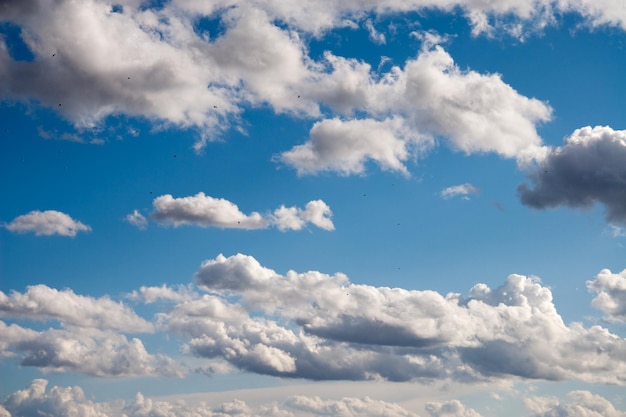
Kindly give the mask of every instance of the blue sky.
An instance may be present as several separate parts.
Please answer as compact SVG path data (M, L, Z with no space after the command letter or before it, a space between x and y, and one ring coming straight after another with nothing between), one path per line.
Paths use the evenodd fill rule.
M0 416L52 415L143 416L327 415L408 416L626 416L626 134L623 111L626 94L626 10L621 2L529 1L300 2L265 1L34 1L0 4L0 191L4 197L0 210Z

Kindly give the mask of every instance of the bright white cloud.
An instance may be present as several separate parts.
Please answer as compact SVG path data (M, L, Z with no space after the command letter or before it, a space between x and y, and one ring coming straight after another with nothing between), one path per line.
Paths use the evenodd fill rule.
M124 220L130 224L136 227L141 230L145 230L146 229L148 225L148 221L145 216L142 215L139 211L135 209L133 212L125 216Z
M481 190L469 183L464 183L464 184L448 187L444 189L440 192L440 196L445 199L449 199L458 196L460 196L465 199L469 199L469 195L478 193Z
M598 274L594 280L586 282L589 290L597 294L592 303L593 306L604 312L609 320L626 322L626 269L619 273L612 273L609 269L604 269Z
M379 121L370 119L360 120L349 120L331 119L318 122L311 129L309 142L299 145L288 151L281 154L280 159L284 162L295 167L299 175L316 173L320 171L335 171L344 175L359 174L365 172L365 163L370 160L376 162L382 169L400 172L408 176L408 172L403 162L409 158L412 143L417 144L420 138L412 136L403 119L395 118Z
M207 196L203 193L199 193L194 196L174 198L170 195L159 196L153 201L154 210L151 215L153 219L161 223L175 226L190 224L205 227L237 228L250 230L255 229L262 229L274 226L282 231L289 230L300 230L309 223L326 230L335 230L331 218L332 212L329 206L321 200L310 201L304 208L282 206L275 210L273 214L262 215L257 212L253 212L249 215L242 213L236 204L224 199Z
M274 211L273 218L273 222L279 230L301 230L308 222L325 230L334 230L334 225L331 219L332 213L329 206L321 200L315 200L307 203L304 210L296 207L288 207L282 206L278 209Z
M551 149L528 176L535 187L531 188L526 184L521 184L518 189L522 203L535 208L541 209L555 207L562 205L587 209L597 203L603 204L606 208L607 221L626 225L626 130L615 130L608 126L597 126L593 128L588 126L576 130L566 139L563 146Z
M95 298L76 294L70 289L59 290L40 284L27 287L27 291L23 294L13 290L8 296L0 290L0 317L13 318L23 318L40 321L51 320L59 320L64 326L87 327L97 329L112 329L127 332L150 332L154 330L153 325L137 315L128 307L107 297Z
M141 376L183 376L185 371L169 357L149 354L139 338L128 340L125 336L111 332L84 328L80 329L62 330L51 329L43 331L37 331L14 324L8 325L0 320L0 357L18 357L22 366L36 367L45 372L67 372L106 377Z
M55 210L50 210L42 211L34 210L24 215L20 215L9 223L4 225L7 230L18 233L34 232L37 236L42 236L58 235L62 236L75 237L78 232L82 231L86 232L91 231L91 227L71 218L69 215Z
M414 60L409 60L403 69L396 68L380 77L369 73L368 65L328 54L318 63L311 59L301 35L308 32L320 35L326 30L345 26L347 20L362 20L366 12L374 11L382 16L434 7L449 12L461 6L478 28L490 26L487 17L512 15L529 21L549 14L552 9L580 12L594 22L621 25L625 20L617 0L604 0L603 6L578 2L522 1L489 4L476 0L436 2L430 0L367 2L304 1L292 6L288 2L264 0L252 3L233 0L204 5L192 0L173 1L159 9L141 7L135 2L122 2L122 13L112 12L110 4L99 0L61 3L49 14L44 0L32 1L32 7L8 5L2 9L7 19L21 27L24 41L36 58L33 62L18 62L12 59L5 44L0 49L2 96L41 103L56 110L80 128L100 124L107 116L121 114L144 117L183 128L193 127L199 132L198 150L236 122L244 107L269 104L275 112L310 117L320 117L320 103L343 113L365 111L369 117L350 126L357 130L352 135L361 136L364 124L381 123L387 139L403 139L404 145L388 147L382 154L367 138L351 160L373 159L387 169L398 170L405 158L401 149L424 132L448 138L451 145L465 152L496 152L507 157L526 158L534 156L540 143L534 125L551 117L547 104L521 96L497 76L459 70L449 55L440 48L426 49ZM201 16L219 17L226 29L222 35L195 32L194 25ZM407 120L410 133L398 136L398 127L385 121L391 113ZM298 167L303 172L326 169L343 171L326 155L327 164ZM363 23L376 43L385 41L384 34L376 30L371 19ZM353 172L358 163L343 173Z
M417 291L352 284L342 273L331 276L315 271L300 273L290 271L284 276L262 266L252 257L239 254L228 258L221 255L204 263L196 275L197 284L214 294L239 297L239 303L231 304L215 295L205 297L193 306L193 311L203 311L203 317L213 317L210 322L194 320L198 313L187 311L192 305L178 306L172 313L161 317L170 330L190 338L189 351L199 356L224 358L242 369L276 375L336 379L357 379L377 377L400 380L436 377L464 380L514 376L526 378L551 380L576 379L593 382L625 383L623 376L626 369L626 341L598 325L586 328L577 322L566 326L553 304L551 291L534 278L512 274L501 287L493 289L479 283L471 289L467 298L454 293L444 296L432 291ZM281 361L269 363L253 351L260 344L276 349L272 358ZM299 333L277 324L286 318L306 333ZM258 311L281 319L276 322L249 316Z
M209 226L227 228L256 229L266 228L268 223L259 212L253 212L249 215L242 213L236 204L224 199L207 196L201 192L193 196L175 198L168 194L155 198L153 202L154 210L151 215L153 219L161 223L176 226L191 224L205 227Z
M279 159L296 168L299 174L312 174L322 171L335 171L345 175L364 173L364 162L373 161L383 169L408 174L404 162L431 146L434 137L444 138L452 148L468 153L494 152L505 157L517 159L523 165L546 153L536 129L538 124L551 119L551 108L544 102L523 96L503 81L498 74L482 74L469 70L462 70L455 64L453 59L441 46L431 44L444 39L430 33L420 34L425 46L417 57L406 62L404 68L394 66L385 75L374 74L369 65L355 60L342 58L326 53L325 58L332 70L317 81L314 90L310 94L338 111L349 115L358 110L366 113L371 118L350 120L326 119L316 123L311 130L307 142L281 154Z

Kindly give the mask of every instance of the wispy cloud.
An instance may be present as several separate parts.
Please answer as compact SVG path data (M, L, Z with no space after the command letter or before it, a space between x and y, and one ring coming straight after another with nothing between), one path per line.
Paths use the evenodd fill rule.
M466 200L469 200L469 195L475 194L480 192L480 189L474 186L470 183L464 183L464 184L448 187L444 189L439 193L442 198L447 199L459 196Z
M136 227L141 230L145 230L146 229L148 225L148 221L146 217L141 214L136 208L133 212L125 216L124 220L130 224Z

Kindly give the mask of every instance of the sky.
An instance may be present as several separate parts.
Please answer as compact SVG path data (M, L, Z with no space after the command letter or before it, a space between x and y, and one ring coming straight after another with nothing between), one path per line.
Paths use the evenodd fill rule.
M190 0L28 0L0 2L0 412L0 416L182 417L285 416L560 417L626 417L626 6L622 0L384 0L380 1Z

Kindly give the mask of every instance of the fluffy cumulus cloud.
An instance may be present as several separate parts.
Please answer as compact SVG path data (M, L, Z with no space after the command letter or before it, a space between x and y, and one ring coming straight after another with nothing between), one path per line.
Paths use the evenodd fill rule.
M154 210L151 215L153 219L164 224L169 224L176 226L192 224L204 227L240 228L245 229L259 229L268 227L268 223L259 212L253 212L249 215L242 213L236 204L224 199L207 196L201 192L193 196L176 198L168 194L155 198L153 202Z
M450 55L439 45L432 44L442 40L433 34L418 33L425 46L415 59L408 60L403 68L395 66L385 74L374 74L368 64L327 54L325 58L331 68L330 73L321 78L312 94L339 112L349 115L356 111L364 112L370 117L363 119L325 119L315 124L310 132L309 141L281 154L280 160L295 167L299 174L309 174L327 170L336 171L345 175L363 172L365 161L376 162L382 169L408 173L404 162L431 146L435 137L442 137L452 148L468 153L494 152L525 164L546 153L536 129L537 124L551 119L551 108L544 102L522 96L496 74L482 74L469 70L461 70Z
M85 327L96 329L111 329L126 332L152 332L154 329L152 324L139 316L131 309L123 304L112 300L108 297L95 298L76 294L70 289L59 290L40 284L28 287L26 292L22 293L14 291L7 295L0 290L0 317L38 320L36 321L55 320L60 321L64 326Z
M7 295L0 291L0 316L9 320L32 321L58 321L62 328L51 328L41 331L32 329L19 324L0 321L0 358L19 361L21 366L35 367L44 372L65 372L110 377L135 376L182 376L187 371L168 356L149 354L139 338L128 339L123 333L153 333L155 329L153 324L137 315L131 308L106 296L99 298L79 295L68 289L60 291L43 285L29 286L24 294L14 291Z
M223 359L242 369L275 375L316 379L365 379L416 380L434 378L450 378L467 381L515 376L524 378L554 380L572 379L623 384L626 367L626 340L599 326L585 327L578 323L565 324L553 304L551 291L534 278L511 274L502 286L492 289L483 284L474 286L466 297L453 293L444 296L432 291L409 291L402 289L352 284L344 274L328 275L315 271L282 275L261 265L252 257L239 254L228 258L221 255L204 263L196 275L197 284L210 293L193 302L182 304L160 317L161 323L170 331L188 338L187 351L198 356ZM292 325L281 325L287 319ZM234 295L237 302L229 302Z
M626 417L626 413L615 408L613 404L602 396L586 391L573 391L569 393L567 401L561 401L557 398L545 397L536 397L525 399L525 404L531 413L531 417Z
M297 207L287 207L283 205L272 214L263 215L257 212L247 215L241 212L236 204L224 199L207 196L202 192L193 196L177 198L167 195L157 197L153 202L154 210L150 216L159 223L177 226L189 224L205 227L234 228L251 230L256 229L262 229L274 226L281 230L300 230L309 223L326 230L335 230L331 219L332 213L329 206L321 200L310 201L303 210Z
M210 404L203 402L191 403L184 400L170 401L147 398L139 392L132 401L95 402L87 399L83 391L79 386L69 387L54 386L48 390L48 381L44 379L35 379L27 388L15 392L8 396L0 406L0 416L20 416L51 415L61 417L79 416L102 417L146 417L150 416L169 417L227 417L231 416L290 417L295 415L307 417L336 415L344 417L364 416L369 417L419 417L416 413L408 410L396 404L368 398L346 398L329 400L314 396L298 396L290 397L280 402L263 403L258 405L249 405L244 401L236 399L232 401L219 404Z
M604 312L609 320L616 321L626 322L626 269L619 273L612 273L609 269L604 269L597 275L595 279L587 282L587 286L589 290L597 294L593 300L592 305Z
M522 203L535 208L542 209L561 206L588 208L599 202L606 207L606 217L608 221L620 224L626 224L626 130L614 130L607 126L587 127L575 130L566 140L563 146L551 149L529 176L532 186L521 184L518 189Z
M50 329L43 331L37 331L14 324L8 325L0 320L0 357L18 358L21 366L35 367L44 372L64 372L84 374L105 377L142 376L183 376L185 371L170 358L162 355L153 355L147 352L142 342L137 338L128 340L125 336L111 332L91 329L65 330Z
M448 187L444 189L440 192L440 196L445 199L448 199L459 196L464 199L469 199L469 195L478 193L481 190L469 183L464 183L464 184Z
M81 387L48 386L48 381L44 379L35 379L25 388L14 392L4 399L0 406L0 417L47 415L63 417L78 416L103 417L146 417L150 416L169 417L226 417L233 416L283 417L300 416L306 417L331 416L354 417L358 416L373 417L418 417L419 414L398 404L365 397L361 398L347 397L339 399L326 399L315 396L292 396L283 400L252 405L237 399L223 403L191 402L183 399L171 400L151 399L138 392L133 401L122 401L96 402L87 398ZM536 397L523 398L525 405L530 413L528 417L625 417L626 413L615 408L613 404L603 397L587 391L573 391L568 394L568 400L562 401L556 398ZM430 402L424 407L429 417L481 417L479 413L465 406L456 399L445 402Z
M97 125L111 115L139 116L181 128L195 128L199 134L198 149L238 121L245 107L269 105L274 112L315 119L321 117L326 106L341 116L321 118L310 132L310 141L281 155L302 174L331 169L346 174L362 172L364 162L372 160L384 169L405 172L404 163L415 150L415 142L429 144L433 136L442 137L453 147L464 152L491 152L524 160L535 157L541 148L535 125L551 118L548 104L519 94L498 75L458 69L449 53L429 41L418 56L384 74L370 71L369 64L328 54L318 60L310 57L305 40L339 27L363 25L374 42L383 43L386 37L366 15L372 11L382 18L397 13L435 8L449 12L463 11L473 25L476 33L493 31L499 21L550 22L554 13L577 12L593 25L606 24L623 27L626 20L620 0L597 2L533 0L494 3L475 0L429 0L365 2L304 1L295 6L282 1L264 0L255 3L227 0L206 4L191 0L171 1L159 8L146 7L135 0L120 1L115 9L106 1L59 2L49 14L50 0L3 3L0 18L20 27L22 40L35 59L29 61L15 60L5 42L0 45L0 96L36 103L53 108L80 129ZM196 22L205 17L221 21L223 34L199 30ZM333 146L333 137L346 139ZM351 118L356 111L365 117Z
M301 230L308 222L320 228L327 230L334 230L334 225L331 219L332 213L329 206L321 200L315 200L308 202L304 209L293 207L288 207L282 206L278 209L274 211L272 222L281 230Z
M409 153L411 142L417 142L417 137L413 137L403 119L397 118L380 121L370 119L360 120L342 120L337 118L324 120L315 124L311 130L309 141L281 154L280 159L289 165L294 166L299 174L312 174L321 171L335 171L345 175L364 173L366 161L375 161L382 169L397 171L409 174L403 162L409 158Z
M18 216L9 223L3 225L7 230L18 233L26 233L30 232L34 233L38 236L43 236L58 235L62 236L75 237L78 232L87 232L91 230L90 226L84 224L72 218L65 213L54 210L49 210L43 211L35 210L26 214Z

